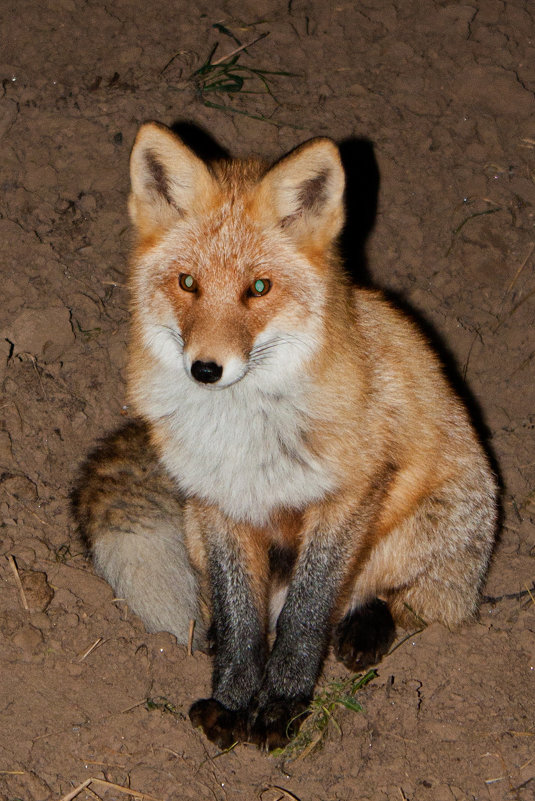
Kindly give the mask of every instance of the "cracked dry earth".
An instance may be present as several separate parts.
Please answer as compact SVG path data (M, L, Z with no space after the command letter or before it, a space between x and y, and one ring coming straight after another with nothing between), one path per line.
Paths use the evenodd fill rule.
M0 587L0 796L10 801L60 799L91 777L159 799L346 801L527 801L535 797L535 603L526 592L535 579L535 337L535 7L527 0L321 2L317 0L193 2L72 0L1 2L2 35L0 113L1 192L0 435L1 582ZM151 635L93 572L67 510L74 472L95 439L125 419L124 372L128 316L126 270L129 236L126 209L129 149L140 122L149 119L196 123L236 156L253 152L274 158L310 136L328 135L369 158L350 164L350 189L364 228L374 214L373 155L380 177L377 213L366 247L367 278L401 296L441 341L464 379L480 429L496 459L503 486L503 521L478 622L454 634L434 625L408 638L380 664L377 677L358 694L364 713L340 708L321 748L299 760L285 761L242 745L221 756L184 717L190 702L209 691L210 662L204 654L189 655L166 633ZM243 44L270 33L240 56L240 64L296 74L272 77L271 94L204 95L205 100L237 110L230 112L206 105L190 77L218 42L217 58L238 47L230 32ZM76 797L124 798L124 790L95 782ZM329 659L323 681L343 676L342 669ZM18 574L29 609L23 609Z

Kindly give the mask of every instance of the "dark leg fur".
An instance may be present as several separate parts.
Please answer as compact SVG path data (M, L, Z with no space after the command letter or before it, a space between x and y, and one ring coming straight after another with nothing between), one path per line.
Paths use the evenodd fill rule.
M237 711L246 709L260 686L266 658L267 645L265 627L254 599L247 574L239 559L226 544L221 544L211 550L209 567L211 580L213 621L211 631L213 636L214 666L212 680L212 696L228 709Z
M213 597L213 631L215 639L215 657L213 681L213 698L197 702L190 711L192 721L203 728L207 736L220 745L229 745L244 737L262 748L271 749L284 746L296 732L304 719L303 714L311 699L332 634L332 616L349 560L352 539L339 527L333 530L310 532L307 543L294 565L287 596L277 622L276 640L267 661L266 634L255 603L247 568L241 564L239 551L220 537L210 556L210 575ZM395 627L387 605L380 601L374 602L345 618L337 629L336 654L349 668L355 670L375 662L386 652L394 637ZM276 575L278 564L285 561L280 554L271 554L272 573ZM290 559L283 572L287 573L292 564Z
M387 604L379 599L375 599L364 606L353 610L346 615L335 628L333 639L333 646L336 657L350 670L356 672L379 662L383 655L387 652L395 637L395 625Z
M229 748L234 742L246 739L248 709L261 684L266 659L267 645L265 627L259 615L246 572L233 550L232 543L221 542L211 550L209 561L212 596L213 621L209 631L210 649L214 656L211 698L198 700L190 709L189 713L193 726L200 726L208 738L223 748Z
M284 746L297 731L304 719L303 713L312 697L314 688L329 644L331 615L347 559L346 554L337 537L327 538L312 539L297 562L286 601L277 622L277 637L267 663L262 685L255 705L250 714L249 739L260 747L269 749Z
M347 557L335 538L329 542L311 541L297 562L286 601L278 620L276 641L266 664L266 642L245 574L236 558L222 549L212 553L211 574L213 594L213 633L215 641L215 657L212 698L198 701L191 708L190 717L194 725L202 727L207 737L222 747L228 747L237 740L246 739L262 748L271 749L284 746L298 730L313 692L329 642L331 616Z

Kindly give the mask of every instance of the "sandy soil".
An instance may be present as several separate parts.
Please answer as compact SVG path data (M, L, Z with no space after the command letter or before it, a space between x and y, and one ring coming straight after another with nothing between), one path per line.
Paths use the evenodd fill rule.
M314 0L171 3L161 0L3 1L0 106L1 173L0 450L1 568L0 597L0 797L10 800L60 799L91 776L162 799L349 801L532 800L535 796L535 603L524 592L535 579L535 401L533 324L535 301L535 10L529 0L456 2L406 0L326 3ZM128 314L125 281L129 236L126 209L128 152L139 124L147 119L196 123L237 156L252 152L275 157L313 135L328 135L345 143L354 229L359 234L375 224L366 244L366 277L400 295L434 331L464 379L480 428L494 454L503 482L503 527L486 588L480 622L454 634L434 625L404 641L380 666L377 677L358 694L364 713L340 709L322 748L292 763L242 745L221 756L184 717L191 701L208 693L211 667L205 654L190 656L167 634L149 635L92 570L68 512L68 495L77 467L96 438L125 418L124 369ZM239 64L296 73L298 77L273 77L273 97L266 94L204 95L204 99L248 113L241 115L206 106L190 77L220 41L215 59L238 46L217 24L225 26L242 43L270 33L240 56ZM125 798L121 791L95 782L77 797ZM24 610L10 555L14 557L30 610ZM334 663L327 664L326 680L343 675ZM376 168L380 182L375 216Z

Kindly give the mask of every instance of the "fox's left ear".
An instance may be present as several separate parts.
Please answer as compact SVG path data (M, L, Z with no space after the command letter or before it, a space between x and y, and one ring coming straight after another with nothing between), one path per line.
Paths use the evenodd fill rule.
M262 214L271 213L276 224L282 228L300 244L323 248L327 247L338 235L344 223L344 211L343 198L345 178L338 148L331 139L319 138L306 142L273 166L262 179L257 189L256 201Z

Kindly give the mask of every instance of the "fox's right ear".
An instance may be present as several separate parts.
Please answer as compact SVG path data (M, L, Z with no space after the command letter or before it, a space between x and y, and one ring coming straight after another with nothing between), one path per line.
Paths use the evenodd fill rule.
M142 238L150 236L176 222L178 218L201 212L208 206L216 190L216 184L207 166L169 129L157 123L147 123L140 128L133 146L130 162L131 190L128 205L131 221Z

